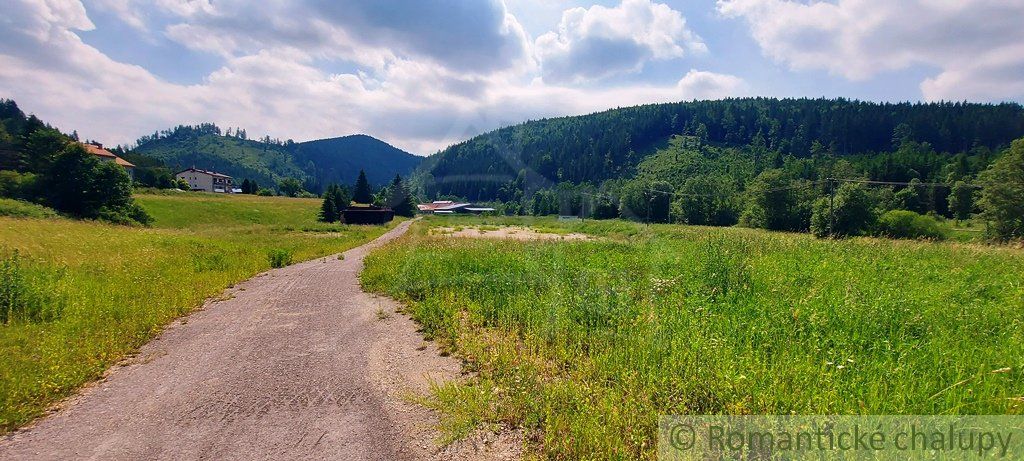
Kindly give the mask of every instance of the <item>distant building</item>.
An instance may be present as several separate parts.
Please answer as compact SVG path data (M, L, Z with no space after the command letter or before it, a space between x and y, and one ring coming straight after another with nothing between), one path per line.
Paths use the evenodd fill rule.
M210 171L197 169L193 167L175 174L176 178L185 180L193 191L202 191L218 193L238 193L242 191L235 187L231 176L226 175Z
M490 212L494 212L495 208L477 206L471 203L465 203L449 201L435 201L428 204L420 204L416 206L421 213L432 214L478 214Z
M391 221L394 217L394 212L390 208L367 205L353 205L342 210L343 222L347 224L383 224Z
M95 142L90 142L88 143L80 143L88 153L96 157L101 161L106 162L114 162L123 168L128 174L130 178L134 181L134 173L135 165L117 156L104 148L102 144Z

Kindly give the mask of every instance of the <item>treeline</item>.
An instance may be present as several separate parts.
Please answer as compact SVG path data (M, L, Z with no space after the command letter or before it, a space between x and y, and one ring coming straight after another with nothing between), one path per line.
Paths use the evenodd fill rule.
M479 201L490 200L510 201L518 189L529 195L535 190L563 182L578 184L632 176L637 165L674 135L690 135L705 143L727 147L746 147L763 152L758 161L777 167L783 157L810 158L819 150L841 157L894 152L903 138L928 145L931 150L946 154L968 153L975 149L999 150L1024 133L1024 111L1019 104L926 103L875 103L837 99L788 99L748 98L649 105L616 109L590 115L539 120L497 130L454 145L425 162L416 179L427 196L457 196Z
M563 182L525 194L516 190L512 199L487 202L501 213L543 215L557 214L602 219L619 217L647 222L721 226L737 225L838 236L874 234L900 238L945 238L943 218L965 221L977 215L989 225L990 236L1004 240L1024 237L1024 139L1016 141L1004 152L994 152L982 146L957 155L937 153L929 144L898 137L899 146L895 151L876 156L866 155L843 157L818 145L809 159L773 154L755 147L730 148L707 145L695 137L679 136L672 138L668 146L641 162L633 178L579 183Z
M246 129L240 128L228 128L222 131L220 127L212 123L203 123L195 125L179 125L173 128L157 131L150 135L146 135L142 136L135 141L134 145L122 147L125 150L131 150L148 143L166 139L179 138L191 138L205 135L224 136L244 140L249 140ZM277 138L271 138L268 134L266 136L253 140L268 146L289 147L295 144L293 140L289 139L283 141Z
M0 100L0 196L38 203L52 208L66 215L79 218L96 219L122 224L147 224L152 220L142 208L135 203L132 197L133 185L128 173L114 162L101 161L91 154L73 137L62 133L32 115L26 116L13 100Z

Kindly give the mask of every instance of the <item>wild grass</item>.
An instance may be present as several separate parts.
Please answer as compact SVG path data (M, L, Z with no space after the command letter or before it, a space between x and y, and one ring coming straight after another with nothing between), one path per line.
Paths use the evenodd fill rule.
M7 432L41 414L52 403L72 393L79 386L100 376L106 369L157 334L165 324L201 305L204 299L218 295L223 289L272 267L271 250L288 255L280 263L310 259L346 250L384 233L384 226L321 225L315 221L319 203L315 200L187 193L178 195L138 195L137 200L156 219L152 228L136 228L62 219L0 218L0 309L8 313L0 329L0 432Z
M0 216L16 217L23 218L55 218L59 216L57 212L52 209L36 204L19 200L4 198L0 198Z
M506 423L527 429L533 455L553 459L651 459L655 456L656 416L666 414L1023 414L1024 406L1024 251L977 245L869 239L819 240L810 236L733 228L711 228L605 222L563 223L529 219L517 222L606 236L592 241L532 242L430 237L423 228L432 225L473 224L471 218L440 218L416 224L419 229L369 255L362 279L366 288L402 299L426 333L465 359L476 378L464 384L449 384L432 396L451 438L464 434L469 424ZM476 220L500 225L506 218Z

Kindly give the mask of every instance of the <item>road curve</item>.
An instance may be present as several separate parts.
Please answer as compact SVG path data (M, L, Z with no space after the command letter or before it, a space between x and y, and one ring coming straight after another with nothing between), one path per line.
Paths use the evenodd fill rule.
M367 251L404 233L411 223L406 221L373 242L345 252L343 261L333 257L313 260L262 274L227 291L224 297L170 326L161 336L144 346L138 355L31 426L0 438L0 459L300 459L393 460L465 457L437 448L432 425L436 420L431 412L409 402L408 395L425 393L429 380L455 379L459 374L459 361L441 356L432 344L424 343L410 319L394 314L396 303L362 292L357 277Z

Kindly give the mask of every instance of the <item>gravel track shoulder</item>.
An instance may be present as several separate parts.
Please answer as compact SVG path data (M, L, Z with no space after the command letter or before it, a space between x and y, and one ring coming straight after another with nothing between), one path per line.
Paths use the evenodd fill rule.
M426 394L430 382L460 379L459 360L441 356L434 344L424 342L414 322L398 313L395 301L362 292L357 276L370 249L403 234L412 222L404 222L373 242L345 252L343 258L320 258L262 274L230 289L219 301L209 301L202 309L174 323L133 357L35 423L0 439L0 459L327 459L360 460L470 459L515 459L521 444L515 437L499 436L497 442L456 444L445 448L437 447L436 415L410 401L410 396Z

